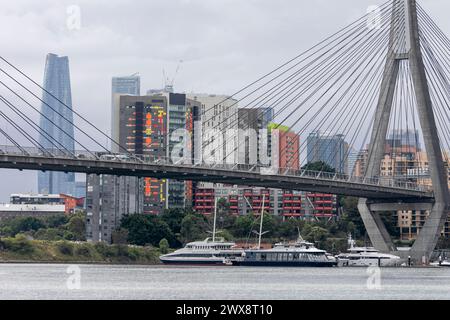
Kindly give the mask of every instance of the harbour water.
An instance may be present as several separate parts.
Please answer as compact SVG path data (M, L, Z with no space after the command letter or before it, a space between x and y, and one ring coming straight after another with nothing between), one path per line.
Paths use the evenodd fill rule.
M147 300L158 299L169 300L173 299L254 300L329 299L410 299L416 300L431 299L450 299L450 268L386 268L381 270L361 268L257 268L235 267L182 267L111 265L79 265L75 266L47 264L0 264L0 300L29 299L82 299Z

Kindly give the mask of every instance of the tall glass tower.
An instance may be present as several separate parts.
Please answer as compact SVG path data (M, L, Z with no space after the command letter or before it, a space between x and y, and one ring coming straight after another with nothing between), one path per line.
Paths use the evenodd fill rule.
M69 64L68 57L60 57L54 54L48 54L46 58L46 63L44 77L44 89L50 93L44 91L43 95L41 113L47 117L41 116L40 123L41 128L62 145L69 151L74 151L75 147L73 138L74 133L72 103ZM61 193L73 195L75 192L75 173L46 172L38 172L38 189L39 193L44 193L57 194ZM41 145L50 150L56 148L41 134L39 141ZM58 144L59 149L63 148ZM61 103L62 101L66 106Z
M120 96L123 95L140 96L140 77L138 73L131 76L117 77L112 77L112 84L111 125L111 136L113 140L118 142L120 138ZM116 144L112 144L111 151L115 152L119 152L123 151Z
M309 134L307 141L307 159L308 163L321 161L327 164L337 171L335 172L347 174L348 172L348 151L349 145L344 139L344 135L340 134L333 134L327 133L313 132Z

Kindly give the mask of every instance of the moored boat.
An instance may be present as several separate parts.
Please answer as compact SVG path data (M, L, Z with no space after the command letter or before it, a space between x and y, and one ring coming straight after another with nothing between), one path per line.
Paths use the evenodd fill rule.
M349 247L348 252L337 255L336 257L338 261L338 266L349 267L363 267L376 266L383 267L400 266L402 262L401 257L392 254L382 253L372 247L356 247L355 243L350 234L348 240Z
M233 259L242 255L243 250L235 247L235 242L227 242L221 238L216 239L208 238L206 240L188 243L184 248L175 251L175 252L160 256L160 261L165 264L190 265L224 265L225 260L229 259Z
M279 243L270 249L256 249L244 250L242 256L231 261L232 265L243 266L252 266L281 267L332 267L337 265L337 261L334 257L323 250L317 249L312 243L305 241L300 237L299 237L298 241L292 244L286 243Z
M160 257L160 261L165 264L186 265L226 265L226 261L242 256L243 249L237 248L234 242L228 242L223 238L216 237L216 230L217 208L217 198L215 202L214 221L212 234L212 238L208 238L203 241L198 241L187 243L185 247L168 254L162 255Z

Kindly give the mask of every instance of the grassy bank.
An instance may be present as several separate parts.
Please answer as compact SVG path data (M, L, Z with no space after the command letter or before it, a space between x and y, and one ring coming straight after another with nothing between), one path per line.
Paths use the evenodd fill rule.
M30 240L22 236L18 236L14 238L0 238L0 262L34 262L38 263L42 262L57 263L98 263L121 264L159 264L159 249L150 247L140 247L121 245L108 245L101 243L95 243L97 244L82 242Z

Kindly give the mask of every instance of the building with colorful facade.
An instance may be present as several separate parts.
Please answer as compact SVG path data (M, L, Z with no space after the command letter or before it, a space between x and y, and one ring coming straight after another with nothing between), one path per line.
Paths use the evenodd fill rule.
M197 143L194 134L195 122L200 115L199 104L186 98L186 95L169 93L150 96L121 95L119 99L119 120L118 143L130 153L151 161L161 161L193 163ZM111 241L112 233L119 224L123 215L138 213L157 215L169 208L184 208L192 206L193 194L193 182L150 178L102 176L89 175L87 186L87 227L88 239L94 241Z
M264 197L264 210L273 215L280 216L286 219L291 218L303 219L334 218L337 216L337 198L335 195L311 193L306 192L275 189L232 187L223 187L221 188L196 188L194 199L194 208L195 212L206 215L212 215L214 212L214 204L215 198L219 199L223 199L228 203L229 213L236 216L252 214L258 216L261 212Z

